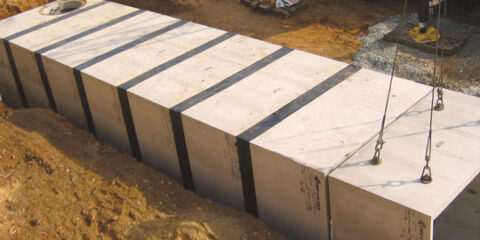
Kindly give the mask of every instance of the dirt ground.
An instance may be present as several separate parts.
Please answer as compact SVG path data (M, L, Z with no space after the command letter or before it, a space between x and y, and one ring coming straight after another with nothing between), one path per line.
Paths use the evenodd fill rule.
M120 153L111 146L100 144L91 134L75 128L63 118L48 110L34 109L11 110L0 104L0 239L170 239L181 240L196 239L200 240L221 239L284 239L278 234L271 231L261 222L250 215L221 206L209 200L201 199L191 192L183 190L182 186L171 179L142 164L125 154Z
M304 0L307 7L298 14L286 19L267 14L260 13L240 4L238 0L165 0L160 3L154 0L113 0L117 2L154 11L248 36L289 47L298 49L346 62L351 62L354 54L363 45L357 38L368 33L368 27L386 19L391 16L402 14L403 1L399 0ZM465 15L457 5L449 4L449 19L461 22L480 25L480 15L472 14ZM416 12L417 0L410 0L407 12Z
M93 136L84 131L76 129L63 118L47 110L31 109L10 110L0 103L0 239L212 239L284 239L280 235L270 230L262 223L253 217L200 198L191 192L186 191L178 184L167 177L137 162L129 156L118 152L110 146L97 142ZM309 7L297 15L287 19L255 12L234 0L115 0L137 7L155 11L290 47L351 63L353 54L362 46L357 38L367 33L368 27L399 13L402 3L397 0L312 0L307 2ZM0 0L0 19L45 3L49 0ZM450 18L459 21L480 25L480 16L460 16L460 10L452 9ZM410 4L409 12L415 11L416 2Z
M21 0L0 0L0 19L2 19L19 13L30 9L44 4L49 2L49 0L27 0L29 1Z

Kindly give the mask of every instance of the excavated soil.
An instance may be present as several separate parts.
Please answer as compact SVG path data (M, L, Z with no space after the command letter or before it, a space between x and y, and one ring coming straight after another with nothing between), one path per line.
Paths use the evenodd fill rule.
M51 1L47 0L27 0L29 1L23 0L0 0L0 19L2 19L19 13L30 9L47 3Z
M34 109L12 110L0 105L0 239L196 239L200 240L221 239L284 239L278 234L271 231L261 222L250 215L221 206L209 200L201 199L166 176L138 162L126 154L120 153L111 146L99 143L91 134L75 128L63 118L48 110Z

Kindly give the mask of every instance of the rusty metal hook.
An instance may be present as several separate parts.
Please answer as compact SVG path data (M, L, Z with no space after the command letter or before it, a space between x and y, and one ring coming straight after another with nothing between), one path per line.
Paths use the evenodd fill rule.
M436 104L434 108L437 111L443 111L444 109L443 94L443 90L440 88L437 89L437 94L438 96Z
M433 181L431 172L431 168L427 165L423 168L422 173L420 180L423 184L428 184L432 182Z
M373 157L371 161L372 164L374 165L378 165L382 163L382 159L380 157L380 153L384 143L385 143L382 138L378 139L375 148L375 152Z

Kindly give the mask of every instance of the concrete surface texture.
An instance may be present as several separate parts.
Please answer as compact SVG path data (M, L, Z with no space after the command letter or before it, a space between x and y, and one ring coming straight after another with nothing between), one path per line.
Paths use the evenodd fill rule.
M48 95L47 91L37 91L43 87L43 80L40 71L46 71L37 67L37 61L42 61L37 59L38 54L46 52L54 46L63 45L69 41L71 36L76 36L80 33L98 26L135 11L135 8L125 7L119 4L109 3L108 2L83 13L69 18L57 23L32 32L28 34L14 39L10 42L14 58L19 62L17 69L25 91L27 102L33 107L44 107L42 108L56 107Z
M378 133L384 109L389 80L389 76L369 70L363 69L348 78L260 136L252 141L252 157L255 186L260 218L279 229L284 229L292 234L299 229L305 234L301 239L314 239L319 235L328 235L328 205L326 176ZM390 103L387 124L391 123L431 90L426 86L420 85L404 79L394 78L395 87L392 92L392 98Z
M144 161L151 166L164 172L181 182L181 175L171 118L169 109L181 106L197 95L266 56L279 49L279 46L237 35L205 50L197 55L160 72L146 80L130 88L129 93L129 98L138 139Z
M7 104L15 106L50 108L96 136L183 183L185 188L234 208L246 211L260 218L282 233L294 239L328 239L330 228L338 239L360 236L364 239L408 238L413 236L428 239L434 230L433 221L473 178L480 168L478 161L478 99L449 91L446 110L435 115L434 183L427 185L417 184L423 156L412 158L412 154L420 154L424 145L429 87L395 77L387 119L387 144L382 155L386 163L375 167L369 165L367 161L373 154L372 140L377 136L384 108L390 76L308 53L283 47L198 24L109 2L89 1L82 9L60 15L50 16L40 15L36 9L0 22L0 35L4 43L0 48L0 93ZM351 222L356 218L377 219L371 221ZM384 221L383 215L390 215L391 222ZM371 228L373 224L383 226L380 230ZM333 223L329 224L330 204ZM333 177L327 182L327 176L333 172Z
M28 104L24 96L20 96L16 94L18 86L15 86L15 78L19 78L11 71L12 68L10 63L13 58L11 48L18 45L12 44L8 44L8 41L13 41L24 36L32 33L43 28L47 28L52 25L65 19L65 15L43 15L39 13L40 8L36 8L31 10L30 10L6 19L0 22L0 36L3 40L2 54L0 61L0 72L5 80L1 81L2 87L0 88L3 101L8 104L14 107L19 107ZM100 6L101 1L89 1L83 8L82 10L71 14L72 18L86 10L88 10L96 8ZM33 103L41 106L43 105L49 105L40 99L36 99ZM22 72L23 74L27 74L31 71L35 71L35 67ZM33 95L36 96L43 94L34 92ZM48 35L44 35L44 37L48 37ZM46 38L44 41L48 41ZM72 28L71 30L76 30Z
M49 77L54 97L57 101L57 106L59 113L66 116L70 119L77 119L75 123L79 126L86 128L88 119L84 116L85 106L82 106L82 99L77 82L81 77L72 75L72 69L78 69L78 74L84 68L101 61L122 51L124 46L152 32L158 31L178 22L176 19L165 16L159 16L151 12L143 12L119 23L88 35L46 52L43 56L46 73Z
M450 102L444 111L434 113L431 167L434 181L429 184L422 184L419 179L424 165L426 143L429 123L431 97L425 98L386 130L384 139L387 143L383 146L382 155L383 163L377 166L370 164L375 142L373 141L334 171L329 177L333 235L341 239L353 239L361 235L363 239L402 239L406 237L415 237L419 239L432 239L433 222L474 178L479 173L480 165L478 158L480 151L480 138L479 115L480 99L447 90L445 96ZM391 224L398 224L399 228L393 228ZM348 199L355 200L354 205ZM357 224L361 218L362 224Z
M187 143L194 180L198 192L210 197L217 196L235 207L240 209L244 208L243 203L241 174L235 137L251 127L283 106L341 69L345 64L321 58L317 56L298 51L294 51L244 79L234 85L204 101L186 111L184 119L185 136ZM219 185L209 176L214 175L222 179L223 184ZM204 139L216 142L212 145Z
M83 73L86 92L89 93L88 98L96 131L99 138L105 141L110 141L115 140L115 145L122 149L129 150L129 140L127 131L122 114L122 107L116 92L116 88L121 84L129 81L141 74L206 42L215 38L225 32L192 23L188 23L184 25L160 35L119 54L111 57L99 63L85 69ZM105 107L106 102L109 107Z

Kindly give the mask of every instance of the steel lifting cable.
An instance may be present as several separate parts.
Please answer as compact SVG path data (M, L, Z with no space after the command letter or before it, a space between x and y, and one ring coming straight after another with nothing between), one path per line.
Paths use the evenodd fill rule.
M436 106L434 108L435 88L437 83L436 78L437 61L438 55L438 51L439 39L436 42L435 50L434 65L432 81L432 88L431 101L430 114L429 129L426 148L425 157L425 165L423 169L421 174L420 181L425 184L431 183L433 179L432 178L432 173L430 165L431 156L432 148L432 135L433 115L433 111ZM438 7L437 27L440 31L440 24L441 8L442 4L440 0ZM440 71L439 78L439 82L443 73ZM443 65L443 55L442 57L442 61L441 65ZM446 17L446 11L445 14ZM440 70L443 71L443 69ZM440 90L439 93L440 95Z
M443 91L442 85L444 70L444 47L445 41L442 41L441 54L440 75L438 81L437 96L437 100L436 104L434 108L436 111L440 111L444 110ZM445 0L443 18L444 22L442 25L442 29L441 33L444 34L445 32L446 19L447 15L447 10L448 2L449 1ZM438 14L440 15L440 8ZM438 26L439 30L440 32L440 26ZM442 3L438 4L441 5L441 4Z
M376 165L381 164L382 160L381 161L380 154L382 149L385 142L383 139L383 135L385 126L386 118L389 102L390 96L396 65L398 53L398 42L396 45L394 58L391 76L389 84L388 92L383 116L378 139L376 143L374 156L373 157L371 161L372 164ZM407 8L408 0L404 0L404 5L403 12L401 18L401 23L400 28L404 26L404 20Z

